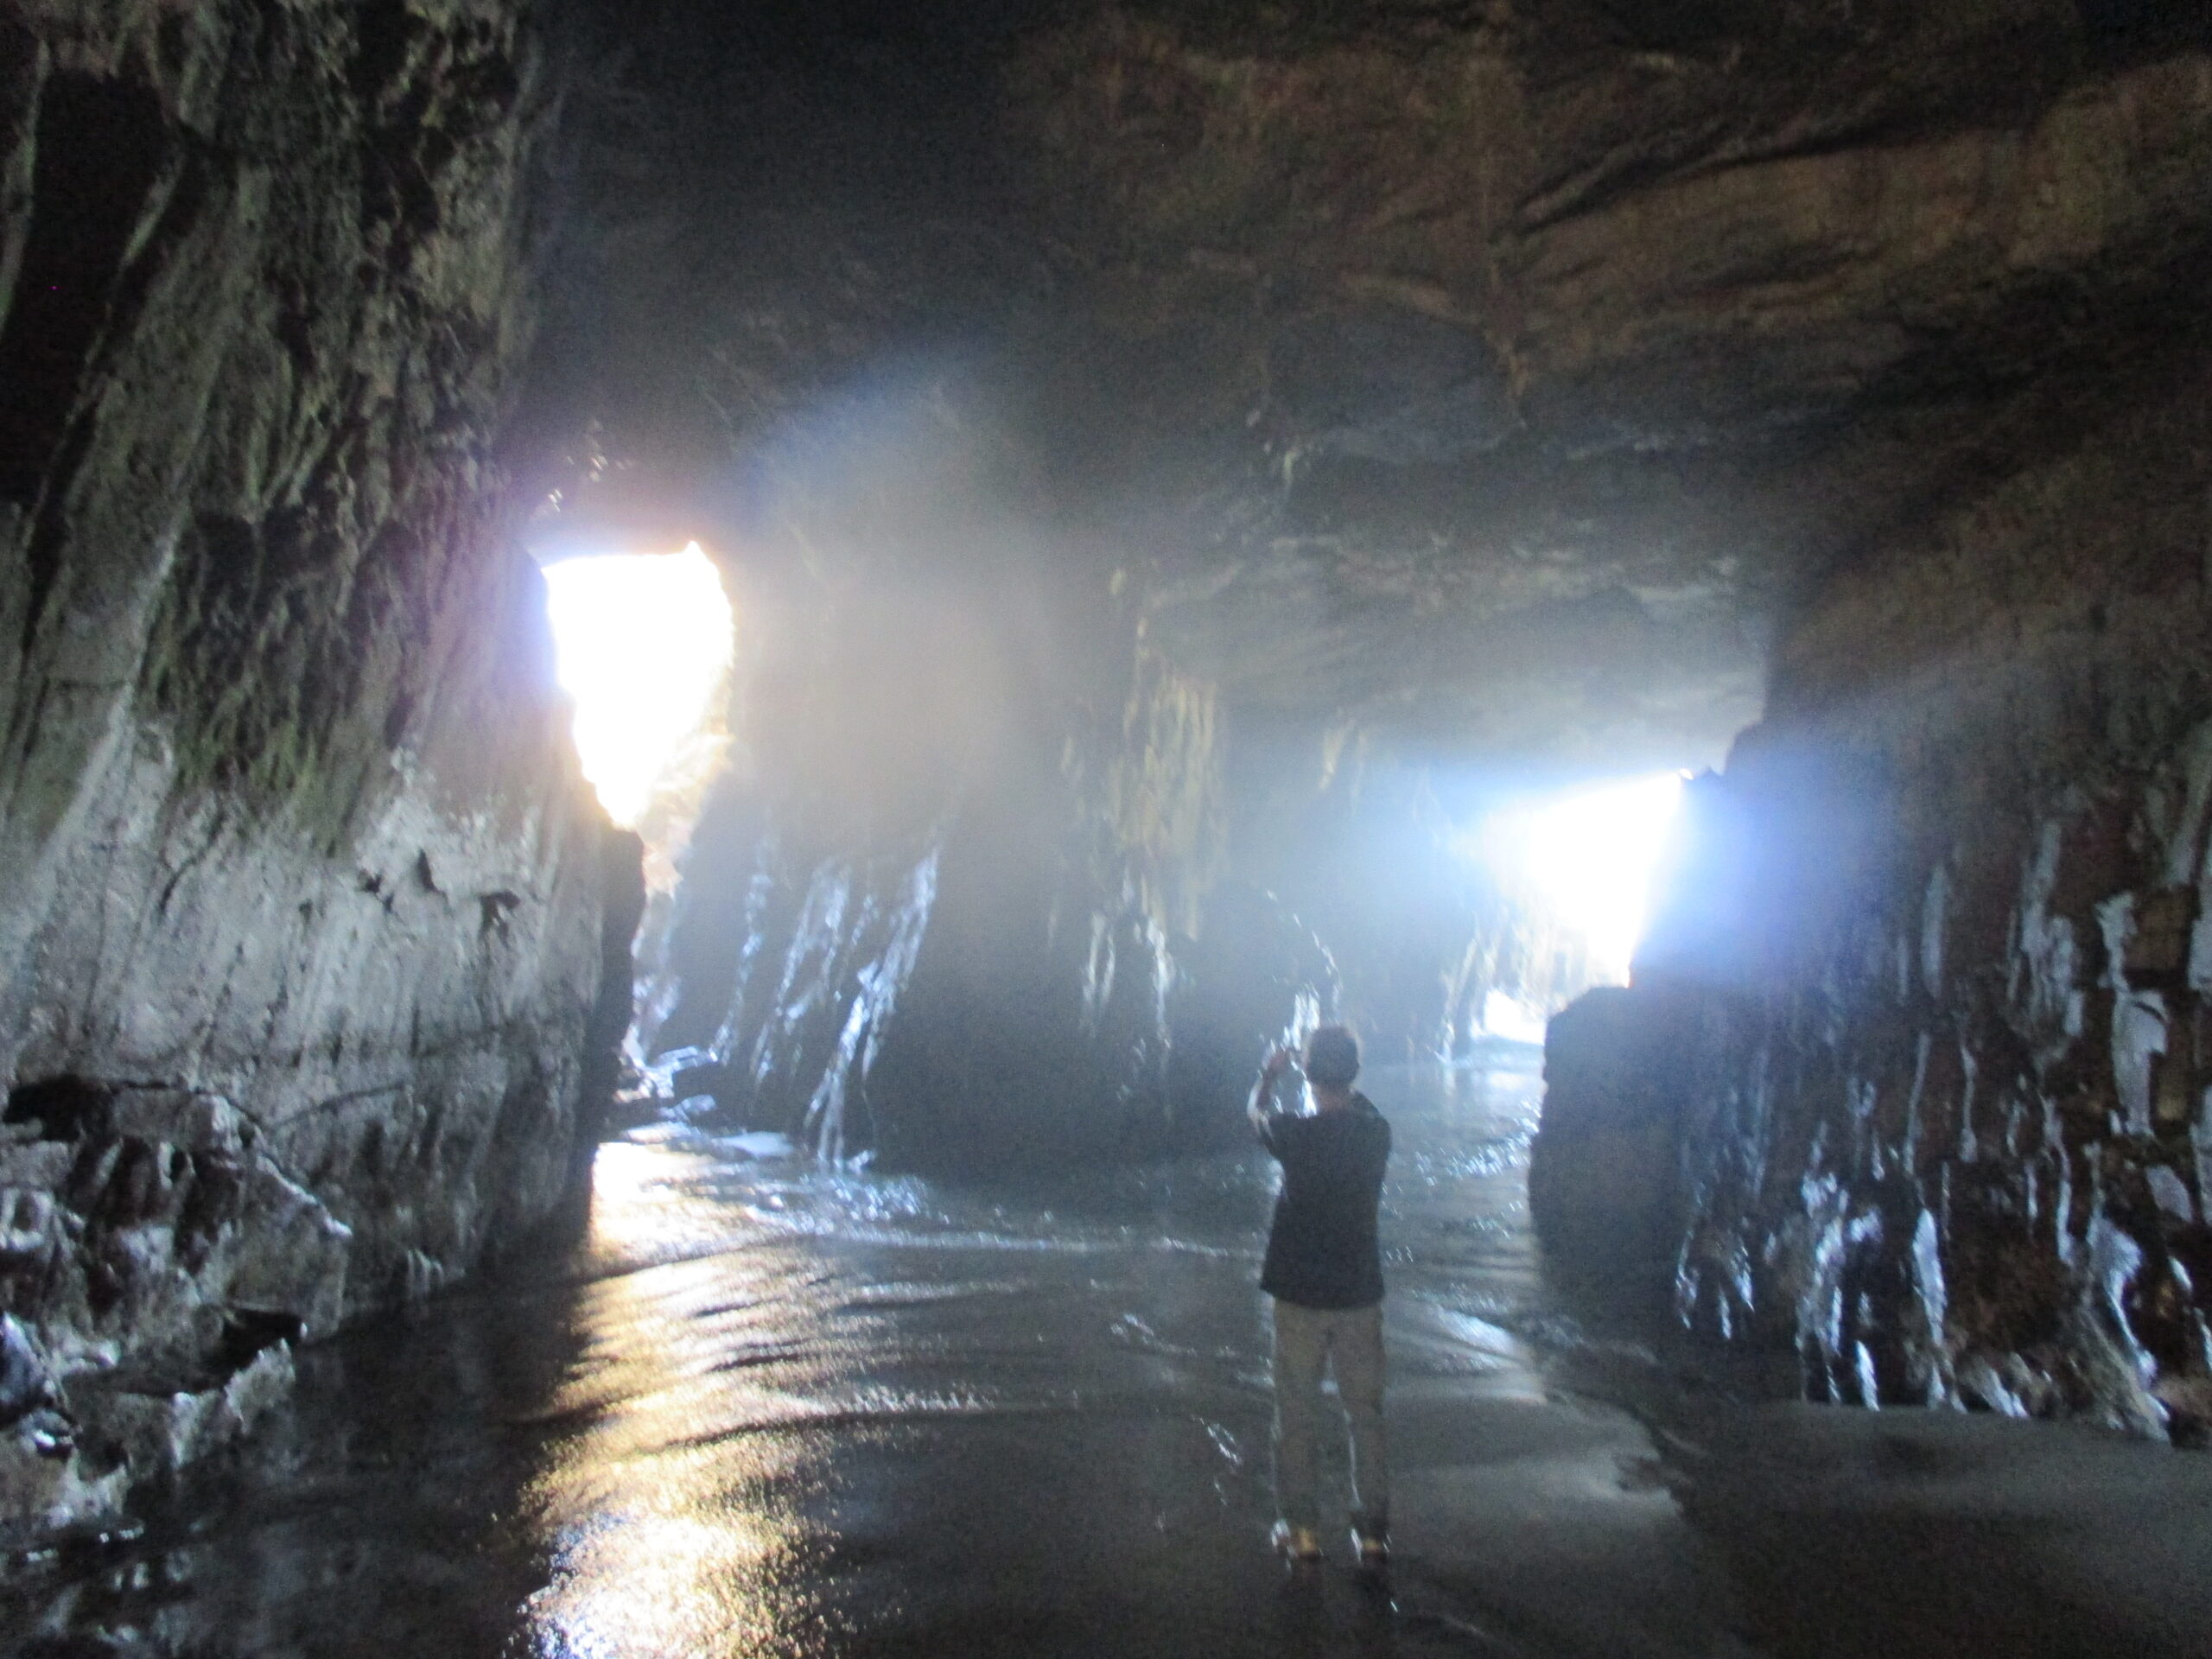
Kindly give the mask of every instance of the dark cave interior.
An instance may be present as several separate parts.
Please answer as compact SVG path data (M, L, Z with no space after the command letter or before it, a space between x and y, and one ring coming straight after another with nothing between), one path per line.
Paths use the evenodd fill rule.
M1341 1018L1378 1063L1468 1066L1554 1014L1528 1196L1551 1273L1624 1293L1673 1338L1774 1363L1805 1399L2078 1421L2185 1446L2212 1434L2212 14L2163 0L995 0L978 4L0 0L0 1522L28 1537L92 1525L274 1408L314 1344L575 1235L601 1140L626 1129L785 1136L830 1167L985 1184L1203 1160L1236 1143L1253 1065L1275 1040ZM684 758L618 830L579 767L540 565L697 545L734 619ZM1685 776L1635 958L1575 919L1598 866L1547 885L1499 850L1504 824L1566 869L1560 802ZM1661 824L1608 806L1610 860L1655 857Z

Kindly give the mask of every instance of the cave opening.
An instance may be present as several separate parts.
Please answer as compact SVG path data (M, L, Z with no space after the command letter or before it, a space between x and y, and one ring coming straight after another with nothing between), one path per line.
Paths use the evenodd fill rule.
M1685 773L1672 770L1527 797L1491 813L1462 840L1468 852L1488 863L1502 884L1541 925L1555 930L1584 965L1572 990L1629 982L1634 954L1643 937L1656 880L1679 813ZM1541 1021L1556 1008L1529 1009L1541 1039Z
M574 704L573 733L582 768L612 820L645 842L648 887L664 892L675 883L675 864L705 792L724 760L729 744L725 716L734 653L734 613L716 564L696 542L674 553L574 555L547 563L543 569L559 683Z

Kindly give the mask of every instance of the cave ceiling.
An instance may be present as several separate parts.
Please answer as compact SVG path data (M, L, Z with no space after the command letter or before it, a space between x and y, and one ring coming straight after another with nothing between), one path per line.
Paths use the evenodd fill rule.
M794 427L861 394L930 397L1008 436L1039 540L1078 587L1139 582L1156 646L1219 684L1232 708L1340 721L1460 752L1674 765L1710 760L1758 712L1766 643L1798 582L1981 476L2066 411L2054 384L2095 395L2189 313L2212 231L2212 28L2187 10L2120 0L1609 4L1590 0L960 8L744 10L665 3L631 17L584 111L590 248L610 296L552 332L578 361L607 454L600 512L699 524L721 547L773 537L718 535Z

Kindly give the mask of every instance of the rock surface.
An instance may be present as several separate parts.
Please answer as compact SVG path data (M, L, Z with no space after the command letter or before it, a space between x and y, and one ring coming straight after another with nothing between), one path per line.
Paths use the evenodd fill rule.
M428 1290L523 1240L569 1193L601 953L603 818L578 776L552 683L537 578L504 528L494 435L505 380L529 340L524 181L540 92L512 4L377 3L355 5L0 4L0 1255L10 1357L35 1356L43 1403L10 1420L4 1518L63 1521L249 1421L283 1385L284 1345Z
M2212 1142L2197 1007L2209 981L2202 912L2212 775L2205 627L2212 456L2204 343L2166 338L2154 363L2112 362L2098 385L2050 388L2042 436L2008 475L1920 520L1831 575L1809 596L1783 649L1770 719L1741 742L1716 793L1722 852L1681 885L1676 920L1646 952L1649 977L1690 1008L1707 1039L1681 1094L1680 1169L1689 1223L1678 1284L1683 1316L1708 1329L1794 1344L1815 1395L1857 1400L1955 1402L2017 1414L2085 1413L2143 1433L2202 1436L2212 1403L2204 1200Z

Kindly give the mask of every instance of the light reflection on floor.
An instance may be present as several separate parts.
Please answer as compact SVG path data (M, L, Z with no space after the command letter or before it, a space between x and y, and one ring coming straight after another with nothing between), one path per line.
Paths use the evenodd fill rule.
M580 1321L590 1339L544 1408L550 1420L585 1425L552 1446L548 1466L524 1493L524 1503L543 1540L552 1580L522 1609L531 1647L551 1659L608 1659L632 1654L800 1653L823 1649L799 1641L788 1589L804 1573L808 1529L782 1496L809 1459L804 1448L772 1431L805 1404L725 1370L727 1357L768 1344L804 1346L821 1333L821 1307L734 1251L728 1208L686 1198L667 1166L688 1156L615 1145L600 1171L588 1254L601 1263L630 1262L584 1287ZM664 1430L671 1420L692 1426L695 1440L670 1443ZM658 1257L674 1265L655 1272L641 1264ZM772 1582L785 1588L772 1600L760 1589Z
M1078 1609L1115 1600L1121 1548L1087 1543L1041 1578L1059 1590L1038 1606L1036 1584L999 1589L992 1558L1033 1548L1039 1528L1011 1540L1001 1518L1044 1499L1052 1526L1085 1540L1096 1529L1144 1533L1185 1560L1264 1573L1265 1378L1255 1276L1267 1191L1249 1158L1076 1183L1045 1208L747 1158L732 1144L702 1141L609 1146L601 1156L578 1322L584 1344L544 1413L575 1427L530 1488L525 1507L547 1542L550 1581L524 1609L532 1650L553 1657L855 1651L957 1638L969 1651L1067 1642ZM1542 1397L1525 1348L1478 1309L1496 1312L1526 1287L1531 1267L1516 1209L1530 1096L1525 1072L1504 1084L1459 1072L1438 1077L1428 1135L1415 1128L1390 1193L1402 1365L1503 1400ZM1109 1450L1058 1492L990 1493L993 1478L1017 1480L1023 1447L1000 1464L984 1450L994 1440L1078 1438L1104 1424ZM842 1475L858 1441L874 1440L874 1478L906 1464L926 1497L859 1506ZM1217 1628L1208 1651L1238 1650L1218 1605L1128 1632L1147 1651L1185 1651L1174 1624ZM1470 1224L1469 1188L1496 1188L1497 1226L1439 1226L1446 1210ZM1459 1283L1476 1262L1501 1277L1497 1294L1469 1303ZM1466 1116L1498 1117L1502 1119L1432 1149L1434 1129ZM931 1527L899 1512L935 1508L961 1517Z

